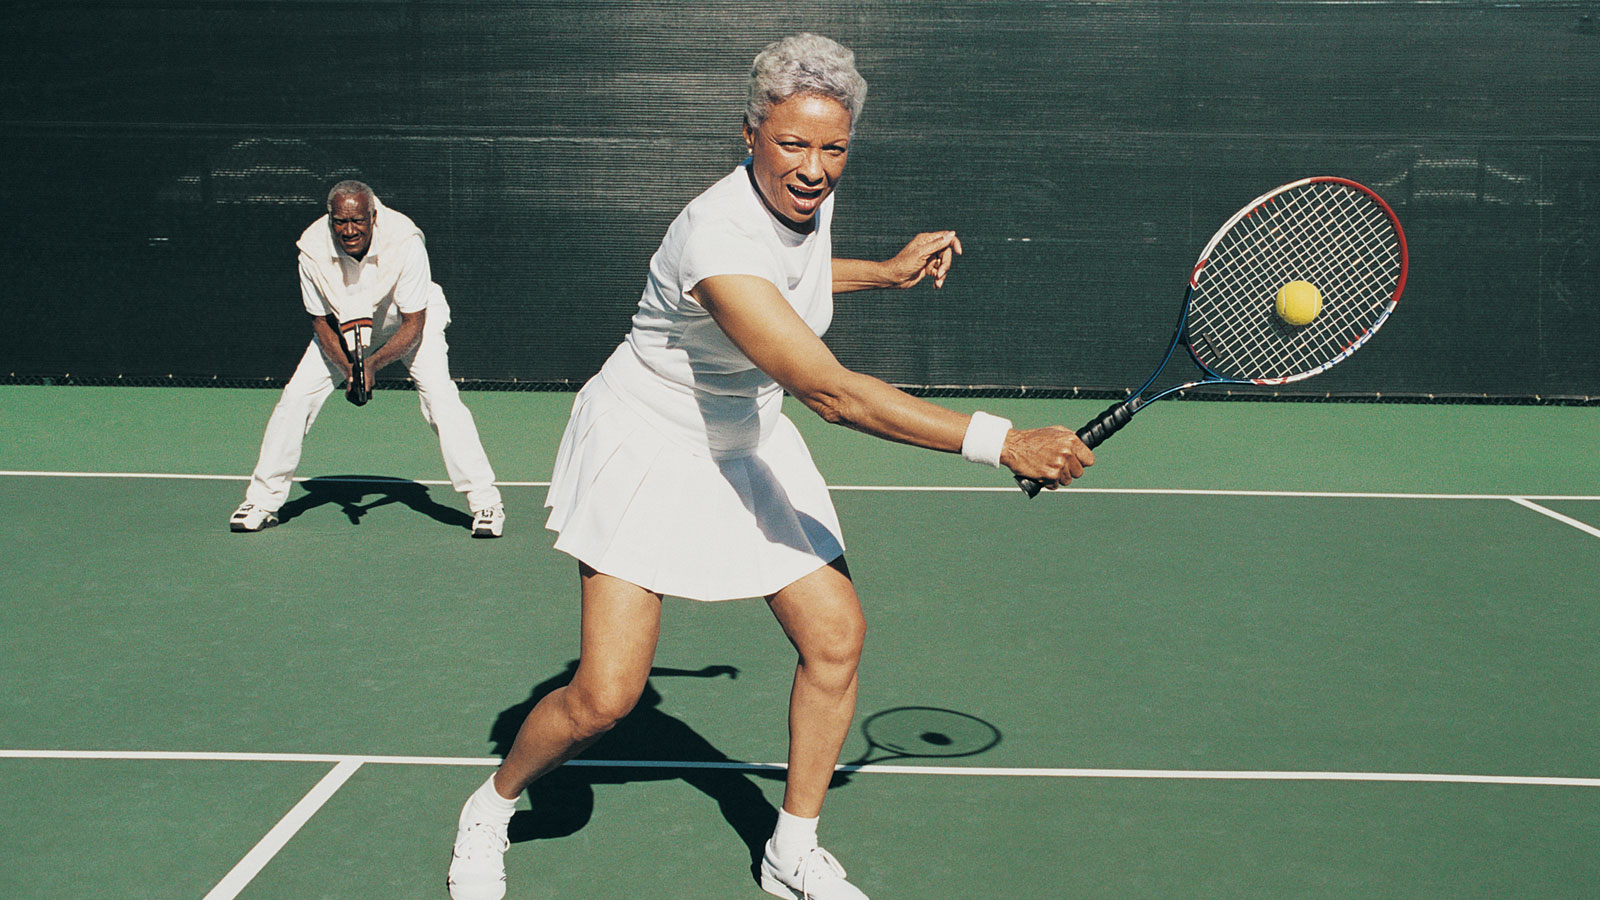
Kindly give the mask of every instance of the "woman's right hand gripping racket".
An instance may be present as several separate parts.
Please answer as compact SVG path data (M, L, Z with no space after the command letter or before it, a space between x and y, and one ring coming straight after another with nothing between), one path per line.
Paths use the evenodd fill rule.
M1149 379L1126 400L1113 404L1076 433L1091 450L1106 440L1150 402L1191 387L1214 384L1281 385L1315 376L1349 357L1377 332L1398 303L1406 281L1409 254L1398 217L1374 191L1349 179L1315 176L1283 185L1253 200L1227 221L1208 242L1191 272L1173 342ZM1202 377L1145 396L1181 343ZM1018 476L1018 484L1031 497L1049 484Z

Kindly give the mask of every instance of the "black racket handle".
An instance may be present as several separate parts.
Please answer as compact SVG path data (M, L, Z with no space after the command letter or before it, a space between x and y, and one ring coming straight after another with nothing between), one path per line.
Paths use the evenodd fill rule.
M354 319L341 324L329 314L326 318L330 325L338 331L343 349L347 360L351 365L351 375L347 382L345 393L347 399L356 406L363 406L370 400L370 394L365 383L365 366L363 330L370 336L371 326L371 319Z
M1126 424L1133 416L1133 408L1129 402L1124 401L1113 404L1076 432L1081 441L1091 450L1098 446ZM1045 487L1046 483L1021 476L1015 476L1019 486L1029 498L1034 497Z
M365 381L364 360L360 357L358 349L352 367L352 374L347 386L346 397L351 403L359 407L365 405L370 398L370 394L366 389Z

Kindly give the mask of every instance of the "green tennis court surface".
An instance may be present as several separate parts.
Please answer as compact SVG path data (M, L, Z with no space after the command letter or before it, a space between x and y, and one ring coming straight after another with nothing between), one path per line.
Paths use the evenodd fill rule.
M875 900L921 897L1112 898L1586 898L1600 881L1594 826L1600 812L1600 410L1567 408L1169 402L1104 445L1088 479L1030 502L1000 473L829 428L793 410L835 495L871 625L858 718L914 706L955 711L994 727L1001 740L973 756L889 758L854 732L843 759L868 762L830 794L822 838ZM255 536L226 531L275 391L0 387L0 533L7 559L0 642L0 898L440 898L457 807L488 772L529 700L564 677L576 651L576 574L541 527L544 480L571 395L468 394L512 516L505 539L473 542L412 393L381 393L363 411L331 402L311 435L286 524ZM785 711L793 654L760 601L705 606L669 599L656 676L639 711L586 757L538 786L508 859L512 898L757 897L749 848L766 835L780 795ZM1082 423L1103 402L955 401L1032 422ZM928 748L961 740L928 730Z

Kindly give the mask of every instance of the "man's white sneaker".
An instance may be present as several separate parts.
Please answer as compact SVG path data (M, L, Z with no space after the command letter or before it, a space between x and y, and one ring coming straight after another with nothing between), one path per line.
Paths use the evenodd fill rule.
M818 847L799 857L781 864L773 858L773 846L769 840L760 867L760 886L767 893L790 900L869 900L865 894L845 880L846 872L842 866L829 852Z
M497 503L492 506L474 511L474 515L471 532L473 538L497 538L502 535L505 521L505 513L502 504Z
M474 822L458 826L447 882L451 900L501 900L506 894L506 879L503 856L509 846L505 827L483 822Z
M278 524L279 520L274 511L264 509L247 502L238 507L230 518L230 529L234 532L256 532Z

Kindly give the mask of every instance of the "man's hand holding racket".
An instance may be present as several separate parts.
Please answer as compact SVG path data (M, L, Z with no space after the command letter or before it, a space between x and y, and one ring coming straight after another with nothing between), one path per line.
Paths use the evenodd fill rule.
M346 397L354 405L363 406L370 400L375 372L366 365L366 349L370 346L372 337L372 318L360 318L340 323L339 329L342 346L350 369L350 375L346 385Z

